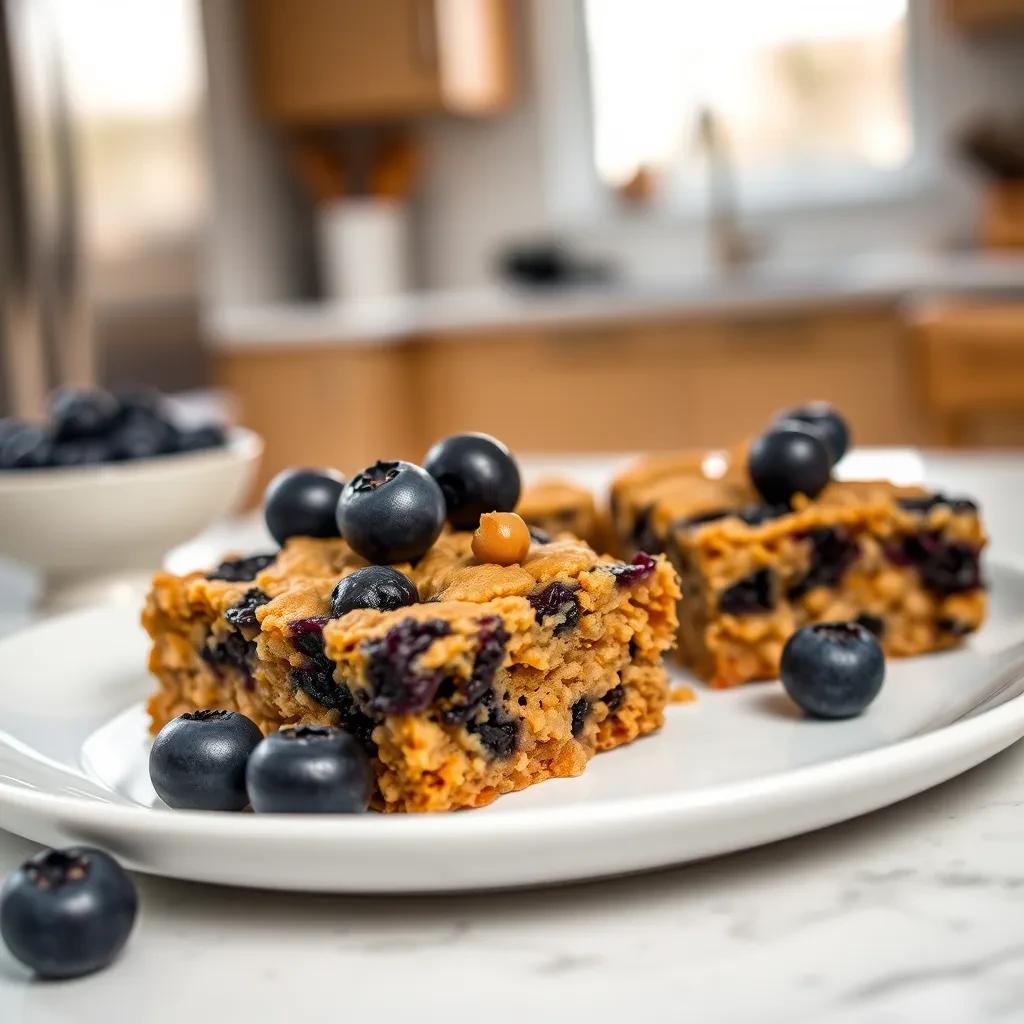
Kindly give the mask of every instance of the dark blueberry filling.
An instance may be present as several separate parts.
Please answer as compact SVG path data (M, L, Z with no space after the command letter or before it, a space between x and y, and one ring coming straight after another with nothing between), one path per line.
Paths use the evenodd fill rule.
M962 497L950 497L938 492L926 495L902 497L897 500L900 507L907 511L919 513L926 513L938 505L948 505L955 513L973 513L978 511L978 506L973 500Z
M678 520L675 524L677 528L687 529L723 519L729 517L736 517L749 526L758 526L766 522L788 514L791 510L788 505L756 504L734 509L718 509L694 516Z
M334 680L335 664L325 653L322 631L328 619L318 616L293 621L290 625L290 634L297 648L305 657L304 666L291 669L290 677L292 684L326 708L339 710L341 726L367 747L372 747L371 735L374 727L374 722L359 710L348 687Z
M226 620L237 628L257 628L259 624L256 614L256 609L268 603L271 599L267 594L255 587L246 592L242 600L239 604L228 609L224 614Z
M647 578L653 574L656 566L656 560L648 554L641 551L636 554L630 564L623 563L606 567L616 579L617 585L621 587L631 586Z
M366 674L373 694L371 703L374 710L386 714L417 713L428 707L433 700L443 679L443 673L438 669L418 671L413 667L413 662L428 649L434 640L450 633L450 624L437 618L420 622L410 617L403 620L378 639L365 641L362 646L367 662Z
M963 543L946 541L938 534L907 535L901 542L887 549L887 556L894 564L916 568L925 587L940 597L975 590L983 585L980 570L979 554L977 550Z
M632 547L642 551L653 551L658 552L663 548L660 540L655 534L650 521L653 509L653 504L638 511L631 532Z
M519 723L505 714L498 707L493 690L489 690L479 705L487 710L487 719L482 722L469 722L466 727L469 732L478 736L483 744L494 757L501 758L510 756L515 750L518 744Z
M478 645L470 677L461 693L454 693L450 704L443 713L443 718L450 723L465 723L475 712L491 688L496 674L502 663L509 636L499 616L489 616L479 621Z
M798 599L816 587L837 585L859 555L858 545L843 528L825 528L810 531L806 536L811 546L810 568L801 580L789 588L788 595L790 599Z
M624 690L622 685L618 684L606 693L601 699L605 704L610 714L614 713L621 705L624 699Z
M868 613L863 613L858 615L855 621L862 626L879 639L884 638L885 629L885 625L884 621L881 617Z
M719 607L721 612L733 615L744 615L771 610L774 606L773 585L772 573L767 568L763 568L742 579L722 592L719 598Z
M936 620L936 626L939 631L956 637L964 637L974 632L976 628L975 626L953 617L941 617Z
M560 615L563 616L563 621L553 629L554 635L559 635L576 627L580 616L580 607L574 588L555 580L540 591L530 595L528 599L533 609L538 623L542 623L545 619Z
M247 639L238 631L232 631L215 639L212 635L200 651L201 657L208 663L214 666L235 668L251 679L251 667L256 655L256 643Z
M571 730L573 737L578 737L582 732L585 726L587 717L591 709L591 704L585 697L581 697L572 705L570 713L571 719Z
M254 579L257 574L274 562L277 554L262 554L244 558L225 561L208 574L208 579L230 582L246 582Z

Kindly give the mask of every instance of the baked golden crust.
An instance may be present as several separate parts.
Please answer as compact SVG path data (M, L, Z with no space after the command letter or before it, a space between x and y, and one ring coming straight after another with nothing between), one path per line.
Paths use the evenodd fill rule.
M294 539L250 580L219 580L198 572L182 577L158 573L142 616L153 643L149 666L160 684L149 705L154 731L181 712L205 706L242 710L266 732L298 722L341 725L360 737L372 752L377 784L373 805L385 811L430 811L483 805L499 795L550 778L580 773L592 755L656 730L662 723L668 688L661 656L674 640L678 588L672 568L664 557L628 565L597 555L583 543L570 539L534 544L522 564L504 567L474 561L469 533L445 533L416 566L400 566L417 585L421 603L391 612L358 610L330 619L330 594L338 579L364 565L341 540Z
M706 473L709 460L690 454L674 461L667 457L633 467L613 484L620 538L625 547L667 552L679 572L684 597L680 609L680 657L715 687L776 676L783 646L793 631L810 622L861 619L878 633L888 655L909 655L954 646L983 623L987 603L977 561L987 539L975 505L966 499L950 499L918 487L900 487L885 481L832 482L814 501L798 494L789 508L767 508L730 458L718 463L721 475L713 480Z

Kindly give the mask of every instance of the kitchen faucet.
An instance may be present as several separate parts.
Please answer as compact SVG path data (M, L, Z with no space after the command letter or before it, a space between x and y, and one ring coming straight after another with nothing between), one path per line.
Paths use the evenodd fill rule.
M699 110L697 120L697 147L707 156L708 172L707 176L708 220L712 259L721 271L731 271L747 266L763 252L764 246L763 240L747 230L740 222L738 196L735 177L735 167L719 117L710 107L704 106Z

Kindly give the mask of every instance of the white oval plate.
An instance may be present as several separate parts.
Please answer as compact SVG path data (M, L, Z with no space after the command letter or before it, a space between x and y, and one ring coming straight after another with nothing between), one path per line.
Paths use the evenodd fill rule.
M147 643L132 608L109 607L52 620L0 642L0 826L46 845L86 842L107 848L137 870L187 879L289 890L348 892L393 892L467 890L553 883L656 868L746 848L836 823L908 797L973 767L1024 735L1024 673L1013 652L1024 636L1024 572L994 568L991 621L965 649L891 664L881 696L861 719L832 723L807 720L797 714L775 682L722 692L699 689L696 703L669 707L667 725L660 734L595 758L582 778L547 782L478 811L424 816L282 816L171 811L158 805L148 781L146 723L141 703L150 685L144 670Z

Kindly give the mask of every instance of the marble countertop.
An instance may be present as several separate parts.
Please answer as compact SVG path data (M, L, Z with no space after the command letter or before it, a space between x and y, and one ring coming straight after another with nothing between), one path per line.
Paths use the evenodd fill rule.
M760 265L725 274L699 272L651 281L615 281L604 284L550 289L529 289L495 286L469 290L413 293L395 298L354 302L305 302L219 307L207 312L205 327L212 344L221 349L234 349L284 344L380 345L428 336L511 326L555 327L623 318L655 318L660 316L739 315L773 310L810 309L832 305L905 301L934 295L1024 293L1024 258L971 252L956 254L892 254L812 265Z
M98 975L66 983L35 983L0 950L0 1020L5 1024L108 1023L115 1019L179 1023L184 1020L434 1020L457 1015L485 1021L665 1019L715 1024L815 1021L819 1024L1014 1021L1024 1018L1024 744L1017 744L971 772L902 804L823 831L717 860L640 876L532 891L425 897L307 896L236 890L137 876L142 908L137 930L119 963ZM905 480L918 475L979 497L986 507L996 558L1024 562L1019 510L1024 506L1024 456L935 456L920 460L913 452L888 452L886 468ZM0 875L34 851L33 845L0 831ZM577 475L586 480L598 464L580 460ZM878 454L863 457L878 468Z

